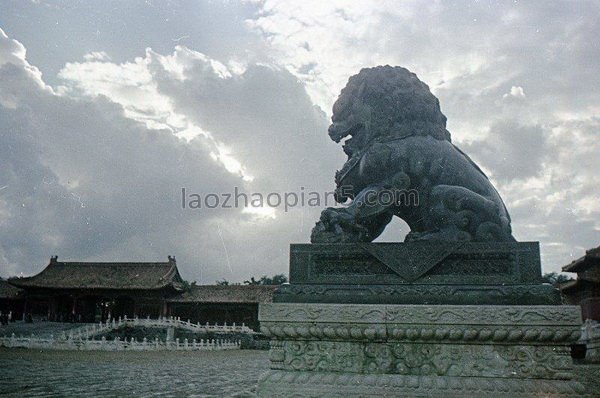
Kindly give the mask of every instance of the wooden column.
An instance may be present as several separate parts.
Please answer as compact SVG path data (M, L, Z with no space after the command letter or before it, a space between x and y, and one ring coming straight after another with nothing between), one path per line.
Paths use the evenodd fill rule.
M28 308L28 295L26 295L25 298L24 302L23 307L22 321L25 321L26 319L26 315Z
M72 306L72 315L74 323L79 321L77 311L77 303L78 299L77 295L73 295L72 298L73 301Z
M166 317L168 314L168 309L166 300L163 299L162 303L162 307L160 315L162 317Z

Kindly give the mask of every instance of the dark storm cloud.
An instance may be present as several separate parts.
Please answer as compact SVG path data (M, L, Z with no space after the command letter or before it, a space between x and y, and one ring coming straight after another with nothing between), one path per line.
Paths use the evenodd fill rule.
M176 110L187 116L230 147L238 160L242 162L257 179L254 183L266 189L298 189L302 186L317 189L333 186L333 170L343 164L342 151L324 135L328 124L325 114L312 104L301 83L286 70L251 64L243 74L224 79L217 78L198 63L198 67L187 71L185 80L178 80L164 71L156 71L159 91L172 99Z
M306 184L322 190L333 186L332 174L343 162L341 149L327 140L325 115L348 78L362 67L384 64L402 65L414 71L438 95L454 141L487 170L507 203L518 240L541 240L545 270L555 270L600 241L598 171L600 101L598 97L600 48L595 44L600 33L600 6L596 1L566 2L379 2L377 8L366 2L292 2L267 0L258 2L99 2L10 2L0 14L0 25L29 49L28 61L45 72L42 82L39 71L24 60L24 47L13 40L0 40L0 63L7 78L0 80L0 128L2 132L0 198L1 261L11 273L36 271L57 248L71 258L134 259L177 255L187 277L210 282L223 277L240 281L251 275L286 271L289 242L306 241L319 210L302 208L269 220L238 212L180 213L170 207L175 198L163 193L185 184L194 190L229 189L235 184L256 190L290 190ZM214 158L216 141L228 147L231 155L255 180L242 182L239 173L229 173ZM207 131L213 139L179 140L172 135L186 126ZM397 241L402 235L389 230L384 236Z
M544 130L539 126L523 126L513 121L499 121L492 125L486 139L463 145L462 148L469 153L480 163L485 165L490 172L491 177L502 182L537 176L542 172L542 163L549 149L546 143L549 132Z
M5 98L7 93L19 94L13 99L17 104L14 108L0 107L0 120L2 127L1 183L4 188L0 193L3 217L0 227L3 261L3 274L37 271L51 253L63 254L74 259L97 258L122 246L127 257L151 259L176 251L178 235L193 223L203 223L220 214L216 211L201 218L181 212L178 192L181 186L199 184L210 190L218 191L240 182L239 178L228 173L209 156L207 147L197 140L189 143L182 142L167 131L148 131L138 123L124 117L122 108L102 97L91 100L79 100L57 96L39 85L25 68L11 63L0 66L0 81L12 83L2 85L1 96Z
M439 99L454 141L487 170L513 213L513 226L520 240L542 240L545 269L555 271L585 249L599 244L600 238L598 199L598 177L588 172L599 166L589 153L600 151L596 118L600 109L597 88L600 84L597 68L600 57L600 47L595 44L600 33L600 4L592 1L539 3L535 2L408 2L383 1L373 8L368 3L306 2L299 6L291 2L268 0L261 4L263 12L248 22L252 28L262 33L279 55L278 59L303 80L318 103L330 103L348 77L363 67L381 64L401 65L409 68L431 87ZM302 74L303 65L316 63L307 77ZM532 203L537 203L538 209L526 211Z
M149 87L158 84L158 102L163 94L175 104L174 112L213 130L210 134L231 148L233 153L256 178L251 183L228 171L213 158L214 143L201 135L188 142L175 137L171 130L148 129L141 123L125 117L123 107L115 102L131 94L127 86L112 86L102 95L88 95L83 98L58 95L27 70L27 61L18 57L2 66L0 80L7 82L0 91L0 99L11 98L12 108L0 107L0 116L12 156L2 157L3 169L13 171L2 180L2 211L6 216L0 230L5 268L3 274L36 272L52 253L73 259L98 259L112 261L116 259L161 259L168 254L176 254L185 277L209 283L224 277L231 280L242 280L252 275L285 272L289 241L305 241L320 209L297 209L273 219L263 220L237 210L214 209L195 212L181 209L180 187L203 192L229 192L236 186L264 192L311 188L325 190L333 185L331 172L342 157L329 156L321 147L327 148L326 121L324 114L314 107L302 87L288 71L264 66L251 66L242 74L225 78L216 76L210 60L199 56L179 59L187 67L185 86L180 86L173 70L165 70L154 58L159 54L148 52ZM65 83L75 89L85 80L89 91L94 87L95 68L106 67L92 60L79 68L75 63L64 73ZM112 89L121 95L111 98Z
M39 2L29 1L5 1L0 14L0 25L8 35L24 44L28 49L30 62L40 68L49 84L57 83L56 76L65 63L82 59L83 55L95 51L105 51L115 62L123 62L142 53L148 46L161 53L170 52L175 45L184 45L194 48L199 48L211 56L218 58L228 58L232 56L243 56L249 53L260 59L263 51L259 37L249 34L242 21L255 12L256 6L249 2L202 2L191 0L178 0L160 1L136 0L124 2L117 0L107 0L100 2L90 2L75 0L44 0Z

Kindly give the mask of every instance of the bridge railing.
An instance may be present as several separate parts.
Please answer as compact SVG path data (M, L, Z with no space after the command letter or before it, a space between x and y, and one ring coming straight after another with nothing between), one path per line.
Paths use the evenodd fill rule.
M153 340L149 340L145 338L140 341L133 338L120 340L118 337L113 340L108 340L104 337L100 340L84 339L76 338L70 339L54 338L54 335L47 338L39 338L34 336L28 337L17 337L14 333L9 337L0 337L0 346L11 348L47 349L66 350L87 350L110 351L121 351L125 350L134 351L147 351L170 350L188 351L211 350L231 350L240 348L240 341L227 339L202 339L198 340L194 339L190 341L187 338L182 340L178 338L173 341L162 341L157 338Z
M130 318L126 317L121 317L94 324L90 324L66 331L60 336L63 340L76 338L85 339L112 330L127 326L158 327L156 328L170 327L174 327L183 329L198 333L235 333L254 334L255 332L244 324L238 325L235 323L229 325L225 323L221 325L217 324L212 325L208 323L193 323L188 320L184 321L179 317L163 317L156 319L148 318Z
M592 340L600 341L600 323L593 320L587 319L582 326L581 331L582 331L581 340L593 341Z

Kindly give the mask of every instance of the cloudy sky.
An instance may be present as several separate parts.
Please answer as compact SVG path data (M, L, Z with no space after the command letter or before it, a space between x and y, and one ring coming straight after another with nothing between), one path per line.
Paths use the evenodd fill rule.
M341 147L330 141L326 131L333 101L350 76L364 67L387 64L407 67L425 81L439 98L454 142L480 163L500 191L513 218L514 235L521 241L541 241L544 271L554 271L600 243L600 24L600 3L589 1L568 2L472 1L168 1L48 1L0 0L0 277L40 272L53 254L64 260L131 261L165 261L168 254L176 255L183 277L207 284L223 278L238 282L253 276L287 272L289 243L307 241L321 208L304 206L291 209L182 209L181 187L198 194L232 192L235 187L246 192L331 191L335 170L345 162ZM396 220L379 240L402 240L408 227Z

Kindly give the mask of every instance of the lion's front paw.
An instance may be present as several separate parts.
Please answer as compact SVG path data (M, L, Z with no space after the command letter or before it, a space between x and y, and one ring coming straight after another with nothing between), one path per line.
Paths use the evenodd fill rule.
M311 243L351 243L367 241L368 237L368 230L363 226L357 223L353 216L345 209L328 208L323 211L319 222L317 222L311 233Z

